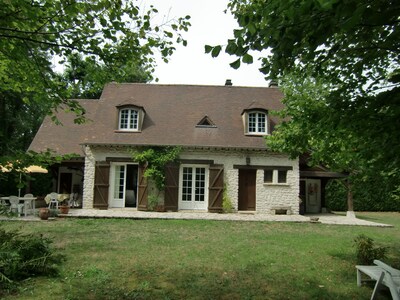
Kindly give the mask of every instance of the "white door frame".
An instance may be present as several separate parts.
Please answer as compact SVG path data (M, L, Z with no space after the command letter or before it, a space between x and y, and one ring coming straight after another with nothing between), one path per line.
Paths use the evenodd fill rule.
M209 170L208 165L194 164L183 164L180 166L179 177L179 195L178 208L184 210L207 210L208 206L208 192ZM185 196L183 192L184 186L184 168L192 168L192 173L190 191L186 193L186 197L190 195L191 200L187 201L188 200L184 201L183 198ZM200 187L200 189L203 189L202 193L198 196L204 200L202 201L196 201L196 191L200 191L196 186L196 182L200 182L195 179L196 169L204 169L204 180L199 180L202 181L204 185L203 187Z
M127 195L126 194L126 184L128 168L129 165L138 165L134 163L124 162L111 162L110 167L110 177L109 200L109 207L112 208L124 208L126 205L125 200ZM115 191L117 183L117 177L116 170L119 165L119 167L123 166L124 167L124 171L123 176L124 176L123 181L118 183L118 184L122 184L122 187L120 191L117 196Z
M111 162L110 167L110 180L109 199L110 199L109 203L109 207L116 208L121 208L125 207L126 174L127 172L127 163L113 162ZM116 171L117 167L121 167L122 165L124 168L124 176L122 184L122 191L121 189L119 194L118 192L118 197L116 197L116 188L117 180L116 176L118 175Z

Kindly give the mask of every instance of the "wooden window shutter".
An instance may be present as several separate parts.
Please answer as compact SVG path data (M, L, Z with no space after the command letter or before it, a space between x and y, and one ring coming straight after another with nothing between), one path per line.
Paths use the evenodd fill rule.
M165 210L170 211L177 211L178 209L179 186L179 165L175 163L169 163L165 168L165 195L164 202Z
M95 169L94 195L93 204L94 208L104 209L108 209L108 202L109 182L110 166L109 162L104 161L100 162L96 162Z
M139 183L138 188L138 210L147 210L148 200L148 186L147 179L144 175L146 168L145 166L141 165L139 165L138 172Z
M223 211L222 203L223 201L224 179L224 170L223 165L211 165L209 168L209 203L208 212L214 212L219 213Z

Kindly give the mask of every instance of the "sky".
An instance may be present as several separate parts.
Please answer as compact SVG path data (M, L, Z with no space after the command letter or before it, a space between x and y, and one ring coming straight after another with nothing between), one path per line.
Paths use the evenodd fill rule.
M214 46L219 44L225 45L228 39L233 37L233 29L238 28L237 24L232 15L224 13L227 7L228 0L149 0L144 2L149 6L151 2L158 9L160 17L183 17L187 15L191 16L191 26L188 32L184 33L183 37L188 41L187 47L179 45L168 63L158 60L158 64L154 77L159 79L160 84L224 85L226 79L231 79L234 86L255 86L266 87L268 83L264 78L263 74L258 70L260 63L255 58L252 65L243 65L237 70L232 69L228 64L238 59L234 56L230 56L222 51L217 58L212 58L210 54L205 54L204 47L206 44Z

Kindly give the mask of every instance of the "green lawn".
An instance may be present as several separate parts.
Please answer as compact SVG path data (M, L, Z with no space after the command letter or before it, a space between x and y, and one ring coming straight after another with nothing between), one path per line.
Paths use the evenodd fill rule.
M67 256L59 278L32 278L23 283L18 293L3 299L369 299L372 292L372 286L356 287L355 258L353 240L358 234L364 234L374 239L377 244L390 247L387 262L400 268L400 213L361 213L359 217L378 222L393 224L394 228L386 228L296 223L165 220L87 219L59 219L52 221L30 222L4 221L0 224L7 229L20 228L24 233L39 232L54 239L54 245ZM391 299L383 293L382 299Z

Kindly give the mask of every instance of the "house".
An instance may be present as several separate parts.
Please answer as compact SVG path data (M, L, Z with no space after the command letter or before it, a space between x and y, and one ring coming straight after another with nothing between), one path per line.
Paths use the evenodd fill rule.
M302 178L298 159L292 160L285 155L271 152L267 149L264 137L272 132L279 119L270 112L282 109L283 105L280 101L282 95L278 88L221 86L173 85L143 84L132 83L126 84L111 83L106 85L99 100L77 100L86 110L87 124L79 125L73 123L73 114L62 111L56 115L63 125L56 125L47 116L30 146L30 150L39 152L50 148L60 154L77 153L78 157L56 166L56 188L58 192L79 192L82 196L82 207L99 209L135 207L139 210L146 210L148 206L148 195L155 188L148 185L148 180L143 175L145 166L132 159L131 151L143 147L166 146L181 146L178 162L168 165L165 172L166 182L165 190L158 195L167 211L188 210L198 210L221 213L224 193L237 211L252 211L274 214L300 214L299 195L304 194L303 208L305 212L318 212L322 210L321 193L321 180L318 172L310 171Z

